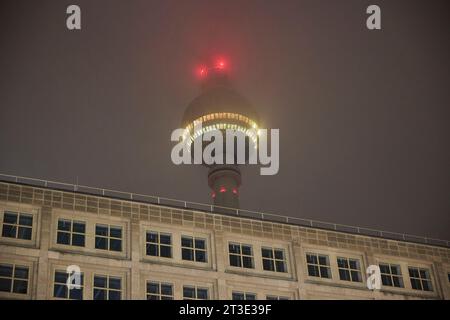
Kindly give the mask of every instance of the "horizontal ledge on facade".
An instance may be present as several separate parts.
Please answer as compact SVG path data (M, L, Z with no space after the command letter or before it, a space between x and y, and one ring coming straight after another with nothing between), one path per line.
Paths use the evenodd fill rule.
M286 277L266 274L262 273L254 272L255 273L230 269L226 268L224 272L225 273L242 276L245 277L249 277L262 278L275 280L279 281L279 280L291 282L298 282L297 278L291 277Z

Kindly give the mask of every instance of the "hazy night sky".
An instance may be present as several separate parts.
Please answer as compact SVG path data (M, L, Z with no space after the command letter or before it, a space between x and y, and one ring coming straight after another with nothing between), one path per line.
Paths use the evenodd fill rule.
M228 59L236 86L255 106L267 128L280 128L280 170L277 176L260 176L257 168L243 169L243 185L241 189L241 207L281 214L440 238L450 239L450 93L448 1L318 1L50 1L12 1L0 4L0 173L12 174L68 182L88 185L210 203L206 169L198 166L174 166L170 159L170 132L179 126L184 109L200 91L193 70L203 59L220 54ZM66 6L77 3L82 9L82 31L66 30ZM382 31L366 30L366 7L377 3L382 9Z

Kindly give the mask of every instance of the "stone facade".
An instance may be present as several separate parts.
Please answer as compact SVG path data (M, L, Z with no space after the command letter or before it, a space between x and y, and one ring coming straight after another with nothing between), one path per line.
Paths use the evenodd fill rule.
M83 299L93 299L94 275L110 276L121 279L121 299L147 299L147 282L170 284L173 290L172 298L183 299L183 287L207 289L208 299L231 299L233 293L243 293L254 294L258 300L271 296L293 299L450 299L450 252L448 248L380 238L240 217L235 217L167 206L157 205L6 182L0 182L0 224L4 222L4 212L28 213L33 216L31 240L0 236L0 264L14 266L25 266L29 269L27 293L20 293L0 291L0 298L37 299L54 299L55 271L64 271L68 265L79 265L83 274ZM402 287L382 286L381 290L367 290L365 269L371 264L396 264L401 269ZM86 225L84 246L77 246L57 244L58 219L82 221ZM95 247L96 225L109 225L121 227L122 233L122 251L99 250ZM205 239L207 262L186 261L181 257L181 236ZM148 230L171 235L171 258L157 257L146 254ZM229 265L229 243L248 245L252 251L252 269ZM284 255L282 261L287 272L264 271L261 247L280 249ZM330 278L311 276L308 271L307 253L327 257L327 267L331 274ZM358 261L360 281L342 281L337 259L342 257ZM409 273L409 267L427 271L432 291L413 289Z

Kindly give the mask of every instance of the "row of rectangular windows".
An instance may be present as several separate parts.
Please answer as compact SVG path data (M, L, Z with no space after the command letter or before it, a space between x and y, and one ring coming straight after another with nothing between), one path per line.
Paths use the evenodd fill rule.
M3 217L2 236L6 237L31 240L33 220L32 214L5 211ZM84 247L86 236L86 222L64 219L58 219L56 240L58 244ZM114 251L123 251L122 240L123 235L122 227L102 224L95 224L95 249ZM153 231L146 231L146 255L167 258L172 258L172 234ZM193 261L205 263L208 261L208 255L206 239L182 235L181 240L181 256L183 260ZM229 262L230 266L251 269L255 269L253 250L253 245L231 242L228 244ZM262 247L261 252L263 270L287 273L286 255L283 249L276 248ZM332 279L329 257L325 255L313 253L306 253L308 276ZM361 268L359 260L342 257L338 257L337 262L340 281L362 282ZM382 285L387 286L404 288L403 276L399 265L386 264L380 263ZM408 267L408 271L412 288L416 290L433 291L430 273L428 269L413 267Z
M29 285L29 267L11 264L0 264L0 292L20 294L28 295ZM123 299L123 293L122 278L113 276L95 274L93 280L93 300L119 300ZM58 270L54 272L52 297L58 299L82 300L84 291L84 274L81 272L78 286L68 287L69 272ZM146 286L146 300L174 300L174 287L172 283L167 282L147 281ZM209 289L197 286L183 285L183 299L188 300L206 300L210 298ZM256 293L232 291L232 300L256 300ZM288 297L273 295L267 295L266 300L288 300Z
M66 219L58 219L56 240L57 244L80 247L86 247L86 222ZM7 211L4 214L2 236L7 237L31 240L32 215ZM95 249L114 251L120 252L123 250L122 239L123 236L122 227L102 224L95 224ZM155 231L146 231L146 255L151 256L167 258L173 258L172 245L172 235L168 233L164 233ZM206 239L183 235L181 238L181 254L182 260L192 261L206 263L208 258ZM255 268L254 264L253 249L251 245L235 243L229 243L229 260L231 266L246 268ZM287 272L286 260L284 250L281 249L261 247L263 269L267 271L282 272ZM16 232L25 228L28 232Z
M308 275L314 277L327 278L331 279L332 277L329 257L325 255L313 253L307 253L306 255ZM362 282L361 269L359 260L342 257L337 257L337 262L340 280L356 282ZM385 286L404 288L403 278L400 265L385 263L380 263L379 265L382 283ZM428 269L409 266L408 270L411 286L414 290L429 291L433 291L433 289L430 272Z

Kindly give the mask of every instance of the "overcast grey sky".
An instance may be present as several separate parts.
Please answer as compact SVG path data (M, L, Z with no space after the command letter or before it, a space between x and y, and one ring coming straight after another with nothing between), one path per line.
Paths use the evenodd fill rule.
M205 167L175 166L170 161L170 132L179 126L184 109L200 90L193 71L201 60L217 54L227 57L236 86L256 107L266 128L280 128L280 170L277 176L260 176L257 168L244 169L240 207L295 216L440 238L450 239L449 62L448 1L329 1L317 0L299 1L12 1L2 1L0 11L0 172L61 181L96 186L210 203ZM366 6L377 3L382 9L382 31L370 31L365 28ZM82 9L82 30L73 32L66 30L66 6L77 3Z

